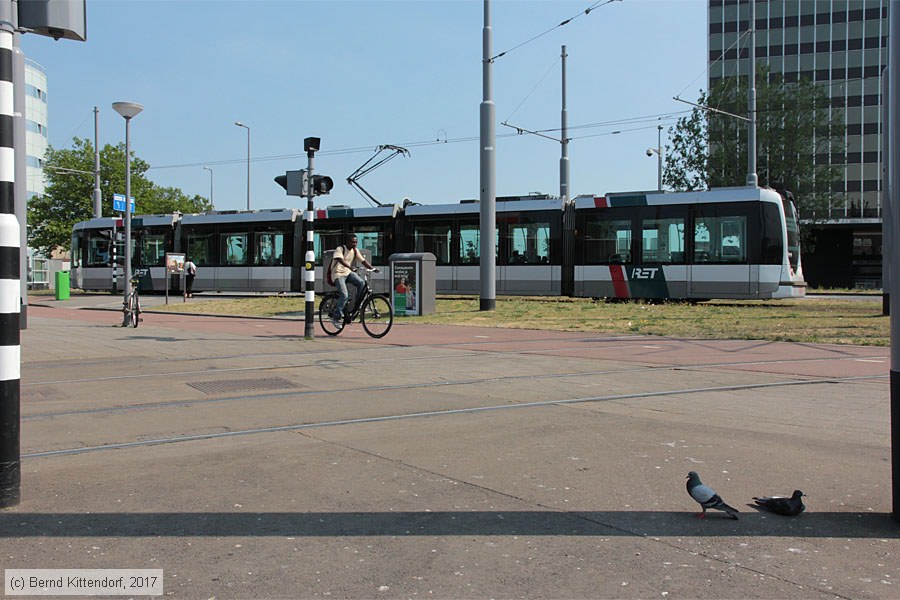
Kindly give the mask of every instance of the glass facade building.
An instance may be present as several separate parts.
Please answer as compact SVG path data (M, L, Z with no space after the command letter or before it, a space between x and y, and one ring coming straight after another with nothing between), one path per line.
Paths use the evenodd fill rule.
M804 78L826 87L831 99L831 110L842 110L845 127L845 152L817 155L816 162L839 165L843 172L843 180L835 190L843 201L828 216L832 219L881 219L881 192L882 142L881 83L888 56L888 0L755 0L755 42L757 63L768 65L771 73L783 74L787 82ZM722 78L747 75L749 71L750 0L710 0L708 11L708 58L710 87Z
M26 154L26 188L28 199L34 196L43 194L45 186L44 181L43 161L48 145L48 131L47 126L48 118L47 83L46 73L42 66L26 57L25 64Z

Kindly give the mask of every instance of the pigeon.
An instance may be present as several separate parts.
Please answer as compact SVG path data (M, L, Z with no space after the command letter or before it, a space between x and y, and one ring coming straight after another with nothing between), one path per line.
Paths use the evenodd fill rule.
M719 495L712 489L702 483L697 473L693 471L688 473L686 487L688 492L693 499L701 505L703 512L697 515L698 518L704 518L707 510L712 509L723 511L730 515L733 519L737 520L739 511L725 503Z
M794 516L798 515L804 511L805 507L802 501L803 492L796 489L791 497L774 496L768 497L754 497L755 506L773 513L785 516Z

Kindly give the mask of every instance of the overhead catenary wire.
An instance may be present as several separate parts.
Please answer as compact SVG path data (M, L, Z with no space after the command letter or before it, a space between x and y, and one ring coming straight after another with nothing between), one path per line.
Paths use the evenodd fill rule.
M687 111L664 113L570 126L570 130L610 127L671 119ZM153 166L147 170L157 170L181 168L193 168L205 166L218 166L236 164L246 164L247 158L242 158L218 160L203 160L195 162ZM480 138L476 135L464 137L441 139L432 139L401 143L400 145L407 148L414 148L450 144L478 142ZM355 147L319 151L316 156L334 156L363 153L370 153L375 145L366 145ZM284 160L292 160L305 157L306 153L296 153L257 157L252 157L251 162L270 162ZM517 132L507 134L498 134L497 138L519 137ZM535 130L539 133L559 132L559 128ZM578 139L608 134L599 134L569 139Z
M595 9L620 0L598 0L581 12L565 20L545 31L515 46L488 59L488 62L493 62L498 58L502 57L531 43L553 31L570 23L581 16L590 14Z

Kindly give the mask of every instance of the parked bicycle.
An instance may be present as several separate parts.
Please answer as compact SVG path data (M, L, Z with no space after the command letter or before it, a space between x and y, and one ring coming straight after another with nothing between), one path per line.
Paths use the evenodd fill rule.
M137 328L142 319L139 295L139 285L140 277L147 274L147 269L137 269L133 274L130 283L130 290L123 303L123 311L124 315L123 326L130 326Z
M330 316L336 307L339 297L337 291L325 293L319 307L319 321L326 334L330 336L335 336L341 333L346 326L358 318L367 334L374 338L384 337L391 329L393 321L393 311L387 295L374 293L370 285L370 276L371 270L365 269L364 276L365 286L357 295L351 308L349 303L345 306L343 321L338 328L333 324Z

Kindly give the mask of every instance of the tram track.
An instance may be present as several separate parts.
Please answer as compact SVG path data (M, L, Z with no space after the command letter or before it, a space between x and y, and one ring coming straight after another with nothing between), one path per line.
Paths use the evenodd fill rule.
M616 375L638 372L671 370L676 371L792 363L829 360L861 360L857 357L826 358L761 361L721 362L685 366L673 364L614 369L533 375L511 375L424 382L392 385L361 386L332 389L319 389L246 395L246 394L213 398L183 399L118 406L63 410L22 415L22 421L32 421L78 415L103 414L117 414L126 412L208 405L222 403L308 396L365 394L389 391L488 384L532 380L536 382L549 380ZM160 377L190 377L196 375L212 376L240 372L257 372L309 368L322 368L321 363L288 365L198 370L164 373L152 373L24 383L23 387L43 385L68 385L97 382ZM380 362L395 363L411 361L423 361L442 360L446 356L429 356L385 359L373 359L342 362L342 366L369 365ZM862 379L876 379L881 377L858 376ZM808 382L824 381L819 378Z
M26 459L72 455L102 451L252 435L361 424L447 416L506 410L526 409L558 405L562 406L594 402L608 402L672 396L722 392L730 392L803 385L839 384L866 380L887 379L887 375L872 376L855 376L821 379L787 380L772 382L691 388L609 395L593 396L485 406L402 413L369 417L290 424L230 431L150 439L22 453L21 458Z
M321 362L306 362L248 367L235 367L178 371L162 371L66 379L23 381L21 387L48 385L68 385L91 382L136 380L163 376L170 377L185 377L195 375L212 375L245 372L259 372L289 369L322 368ZM889 360L889 355L863 357L851 355L834 357L818 357L787 359L747 361L724 361L695 364L688 366L674 363L640 367L644 369L711 368L758 366L770 364L795 364L830 361ZM482 351L463 351L447 354L409 357L369 358L347 361L341 360L342 365L350 366L359 364L400 363L440 360L451 357L481 356ZM182 364L189 360L200 362L209 362L241 359L252 360L296 355L296 353L259 353L208 357L155 359L141 364ZM574 350L585 351L583 347L493 352L496 356L521 356L539 354L553 354ZM344 357L346 351L342 349L316 351L316 357L332 354ZM121 364L120 360L110 360L105 362L93 362L92 366ZM72 365L44 364L41 368L59 368ZM32 367L26 364L24 370L29 372ZM651 348L655 345L642 344L642 347ZM466 344L447 344L446 347ZM616 349L606 346L603 350ZM441 344L430 347L440 348ZM603 357L595 360L608 360ZM638 358L631 362L640 362ZM626 345L630 348L635 345Z

